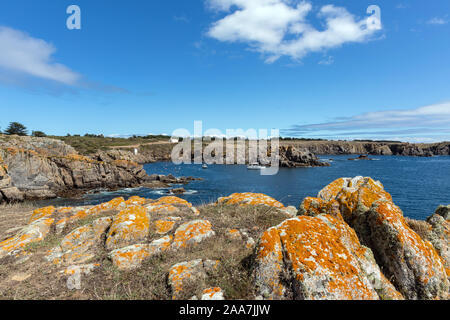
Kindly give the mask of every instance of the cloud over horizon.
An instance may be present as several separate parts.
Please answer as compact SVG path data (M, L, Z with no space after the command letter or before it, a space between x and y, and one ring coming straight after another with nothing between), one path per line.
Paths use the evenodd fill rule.
M404 137L408 136L408 139L417 135L421 135L429 139L436 135L436 141L450 136L450 101L437 104L412 109L400 110L390 110L364 113L348 117L341 117L328 122L302 125L293 125L291 128L282 130L283 134L295 136L307 135L308 136L321 136L325 137L334 136L359 137L363 136Z
M53 45L41 39L34 38L21 31L0 25L0 68L7 70L11 72L53 81L67 85L75 85L81 76L66 66L62 64L54 62L52 57L56 50Z
M325 26L323 30L318 30L307 20L307 16L312 12L313 6L310 2L291 0L206 0L207 5L218 12L226 12L225 17L213 23L207 33L210 37L223 42L238 42L248 44L251 49L264 54L266 63L273 63L281 57L286 56L296 60L300 60L311 52L318 52L339 47L347 43L360 43L370 40L375 33L382 29L381 21L373 15L359 20L344 8L331 5L322 6L317 14L317 18L323 21Z

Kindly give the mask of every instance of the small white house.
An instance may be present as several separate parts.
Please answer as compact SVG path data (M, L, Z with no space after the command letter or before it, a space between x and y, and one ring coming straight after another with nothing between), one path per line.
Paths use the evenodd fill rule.
M136 148L134 148L134 154L137 155L138 153L138 149Z
M171 143L178 143L179 142L179 138L175 137L172 137L170 140Z

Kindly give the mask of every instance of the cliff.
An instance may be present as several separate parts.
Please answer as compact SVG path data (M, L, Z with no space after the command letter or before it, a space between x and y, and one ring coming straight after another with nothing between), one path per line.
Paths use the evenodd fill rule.
M38 299L215 299L400 300L407 299L444 300L449 298L449 218L450 206L441 206L426 222L405 219L400 208L395 205L381 183L370 178L356 177L338 179L321 190L316 197L305 198L298 209L286 206L265 194L237 193L219 199L214 203L196 208L187 201L173 196L151 199L132 197L128 199L117 198L100 205L76 208L41 208L30 211L18 209L15 213L4 212L0 219L0 262L3 271L0 275L0 296L7 298ZM14 225L12 217L27 219L23 226Z
M73 148L58 140L43 138L8 136L0 136L0 200L13 201L27 199L34 199L49 198L69 192L99 188L111 188L132 187L147 181L148 177L142 166L133 161L117 158L110 160L102 161L89 157L79 155Z
M315 154L324 155L357 154L384 155L414 156L450 155L450 142L446 142L426 144L416 144L397 142L374 142L352 141L282 141L280 145L289 145L304 148Z

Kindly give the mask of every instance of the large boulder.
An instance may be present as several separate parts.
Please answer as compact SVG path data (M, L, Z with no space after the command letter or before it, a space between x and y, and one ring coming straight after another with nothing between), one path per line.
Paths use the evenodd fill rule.
M108 217L104 217L96 220L89 224L75 229L64 237L59 245L48 252L46 256L46 260L56 265L70 265L83 263L87 262L95 257L94 248L102 244L102 236L112 223L112 219Z
M381 183L370 178L357 177L338 179L320 191L316 200L306 199L300 207L299 214L313 215L333 209L339 211L343 218L356 232L362 244L371 248L378 263L382 268L388 278L392 280L397 289L408 299L446 299L449 286L444 265L441 258L429 241L424 240L409 227L400 208L393 203L392 198L385 190ZM311 206L311 202L316 204Z
M7 139L0 135L0 193L2 199L11 202L25 199L34 199L53 198L60 194L102 187L107 188L130 187L139 185L147 180L148 176L142 166L135 162L124 159L115 159L108 161L99 161L94 158L80 155L71 147L61 141L47 138L25 137L12 136Z
M150 216L148 213L146 208L141 206L132 206L122 211L115 217L107 235L106 244L106 248L110 250L120 248L131 244L140 243L148 238L150 226Z
M38 220L34 221L30 224L22 228L15 236L0 242L0 259L7 256L15 256L23 252L27 245L38 242L42 241L50 231L50 228L54 221L54 218L43 218Z
M281 146L280 149L280 166L289 168L294 167L306 167L325 166L329 166L329 164L320 161L314 153L305 148L299 148L291 146Z
M287 220L275 227L268 229L262 236L258 245L255 263L254 279L259 294L265 298L272 299L352 299L401 299L402 297L382 274L373 257L371 250L361 245L354 231L343 221L329 215L322 214L315 217L298 217Z

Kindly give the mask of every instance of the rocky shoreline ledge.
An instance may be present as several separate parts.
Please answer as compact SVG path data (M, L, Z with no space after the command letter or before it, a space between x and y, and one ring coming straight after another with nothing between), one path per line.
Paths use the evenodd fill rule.
M149 176L144 170L142 165L125 157L119 157L115 152L115 157L108 156L104 153L93 156L85 156L78 154L74 148L59 140L44 138L9 136L0 136L0 203L53 198L58 196L65 197L71 197L83 194L88 191L102 188L112 190L142 186L150 188L163 188L175 184L185 184L196 179L192 177L183 177L177 178L173 176L153 175Z
M160 188L167 187L172 184L185 184L196 179L192 177L179 177L156 175L148 175L143 168L142 163L165 160L170 159L170 148L165 156L164 152L156 154L145 151L136 154L130 151L113 149L104 151L99 151L92 155L81 155L72 147L57 139L0 135L0 203L5 202L54 198L58 196L69 197L80 195L88 191L102 188L111 190L142 186L150 188ZM286 167L326 166L330 164L320 162L316 156L309 151L292 147L280 147L280 165Z
M450 206L442 206L424 222L404 218L401 209L395 205L381 183L370 178L356 177L338 179L321 190L316 197L305 198L298 208L286 207L280 202L264 194L238 193L219 199L214 203L196 208L186 201L173 196L151 199L132 197L126 201L121 197L96 206L73 208L60 208L48 207L14 213L28 219L24 226L0 231L0 296L7 298L52 299L316 299L360 300L448 299L450 270L449 240L450 230ZM11 217L2 217L11 223Z

